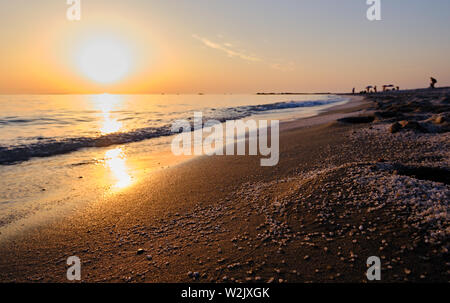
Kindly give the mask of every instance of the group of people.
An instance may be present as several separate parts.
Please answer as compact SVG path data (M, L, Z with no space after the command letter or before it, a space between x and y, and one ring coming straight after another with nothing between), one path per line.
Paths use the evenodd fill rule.
M378 89L376 85L374 86L367 86L366 89L359 92L360 94L377 93L378 91ZM395 86L390 84L391 85L383 85L382 87L382 91L384 92L392 90L393 91L400 90L400 88L399 86ZM355 94L355 88L353 88L352 93L353 94Z
M382 91L384 92L389 91L399 91L400 89L400 87L399 86L395 86L391 84L387 85L383 85L382 87ZM366 89L359 92L360 94L377 93L378 91L376 84L375 86L367 86ZM430 88L433 89L436 87L437 80L435 78L431 77L430 78ZM355 88L353 88L352 93L353 94L355 94Z

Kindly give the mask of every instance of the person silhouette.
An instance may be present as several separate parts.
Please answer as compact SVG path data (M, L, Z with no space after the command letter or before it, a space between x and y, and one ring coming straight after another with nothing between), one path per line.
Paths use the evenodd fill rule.
M431 77L430 78L431 82L430 83L430 88L433 89L434 89L437 82L437 80L435 78Z

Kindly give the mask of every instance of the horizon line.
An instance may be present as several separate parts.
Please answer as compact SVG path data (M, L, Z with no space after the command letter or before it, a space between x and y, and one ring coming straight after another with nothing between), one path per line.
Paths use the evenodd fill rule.
M223 92L225 93L209 92L211 93L203 92L176 93L170 92L142 92L136 93L131 92L126 93L120 92L116 92L112 93L108 92L92 92L70 93L47 92L43 93L4 93L0 92L0 96L4 96L35 95L102 95L106 94L113 95L299 95L340 94L349 94L349 92L333 92L331 91L327 92L323 91L313 92L291 92L287 91L283 92L268 92L261 91L259 92ZM402 89L399 91L412 91L417 90L428 89L428 87L417 87L413 88L408 88ZM450 88L450 85L443 86L437 87L434 89L441 89ZM355 92L355 95L359 95L359 92Z

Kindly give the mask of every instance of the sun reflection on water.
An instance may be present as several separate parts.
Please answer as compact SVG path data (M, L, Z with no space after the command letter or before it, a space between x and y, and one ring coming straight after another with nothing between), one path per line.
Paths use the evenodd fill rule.
M99 129L102 135L105 135L113 133L118 132L123 128L123 124L114 117L111 112L115 110L121 106L123 102L121 95L115 95L103 94L93 96L92 100L96 109L101 111L99 121L100 125Z
M123 126L121 122L117 121L117 119L112 119L109 113L104 113L103 118L102 125L100 128L100 132L104 135L114 133L119 131L122 127Z
M109 150L105 153L105 162L106 166L110 169L112 176L116 182L112 187L116 189L121 189L125 188L129 186L133 183L132 177L130 176L126 162L126 156L122 149L123 148L117 148Z

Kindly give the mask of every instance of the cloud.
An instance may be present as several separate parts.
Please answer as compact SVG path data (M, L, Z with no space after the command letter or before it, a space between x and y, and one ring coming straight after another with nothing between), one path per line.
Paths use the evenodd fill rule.
M239 50L233 49L231 44L229 43L225 43L221 44L221 43L214 42L206 38L195 35L192 37L202 42L205 46L221 51L225 53L230 57L235 57L239 58L243 60L254 62L258 62L262 61L262 59L256 56L247 54L244 52Z
M294 62L287 62L287 63L282 60L266 60L259 56L247 54L245 51L239 50L233 47L232 43L221 43L215 42L207 38L201 37L195 34L191 36L200 41L205 46L213 49L218 50L224 53L228 56L232 58L239 58L246 61L255 62L259 62L263 63L267 65L271 68L285 72L294 70Z
M292 71L295 69L294 65L296 65L292 62L286 62L288 63L283 62L281 63L271 63L270 66L271 68L285 72Z

